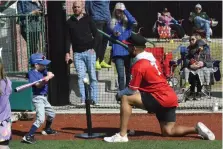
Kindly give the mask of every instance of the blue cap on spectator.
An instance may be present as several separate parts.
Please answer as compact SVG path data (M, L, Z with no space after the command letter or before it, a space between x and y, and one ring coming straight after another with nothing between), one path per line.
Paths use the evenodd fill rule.
M45 65L45 66L49 64L51 61L46 59L46 58L43 54L39 53L34 53L36 54L32 54L30 58L30 64L38 64Z

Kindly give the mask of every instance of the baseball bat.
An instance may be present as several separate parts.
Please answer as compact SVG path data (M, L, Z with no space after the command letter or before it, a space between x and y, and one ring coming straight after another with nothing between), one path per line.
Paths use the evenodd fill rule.
M100 33L106 37L108 38L108 40L112 42L120 45L124 47L124 48L128 48L128 46L120 41L113 38L104 32L99 29L97 29L99 33ZM146 41L153 45L154 48L155 46L155 44L151 41L149 41L149 40L145 38ZM132 33L132 34L137 35L137 33L133 32Z
M102 34L103 35L108 38L108 40L112 42L120 45L124 47L124 48L128 48L128 46L120 41L113 38L104 32L98 29L98 32Z
M34 82L30 83L29 83L19 86L14 89L15 92L19 92L27 88L31 87L37 83L41 82L45 79L41 79Z

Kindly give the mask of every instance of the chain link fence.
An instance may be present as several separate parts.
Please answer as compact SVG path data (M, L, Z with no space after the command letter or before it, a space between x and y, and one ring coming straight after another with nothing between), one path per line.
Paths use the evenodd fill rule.
M45 16L17 15L14 11L13 14L5 13L0 14L0 53L3 62L5 66L6 72L10 75L14 74L15 75L27 73L29 66L28 61L29 57L32 53L37 51L46 54L46 45ZM111 64L112 68L103 68L99 71L96 71L98 91L97 93L99 106L96 108L120 108L115 99L115 95L118 91L118 76L117 71L115 65L112 61L110 54L111 54L111 45L108 44L104 58L105 62ZM214 103L219 103L219 106L222 107L222 80L218 81L214 81L214 83L211 87L211 93L209 96L204 94L200 101L194 100L188 101L180 103L179 108L188 109L206 109L211 108ZM161 47L164 49L163 56L167 53L171 53L172 57L169 61L178 59L181 57L179 47L186 47L189 45L189 41L183 41L178 39L164 40L158 40L155 38L151 38L147 40L154 42L156 48ZM80 95L78 83L78 75L74 64L70 64L70 102L73 106L82 108ZM215 60L222 60L222 39L211 38L213 39L208 45L210 46L212 59ZM177 81L175 88L176 92L178 96L181 101L185 98L185 92L179 92L183 87L184 81L180 75L181 67L182 66L178 65L173 73ZM67 19L72 13L72 1L67 1L65 6L67 11ZM152 45L148 43L147 47L152 47ZM220 72L222 72L222 68L220 64ZM70 53L73 55L71 47ZM175 84L174 80L171 84ZM156 55L156 52L152 54Z
M188 100L186 99L188 95L189 88L184 88L185 80L182 75L181 65L178 65L172 73L173 73L172 77L167 79L171 84L176 92L178 96L179 104L179 109L197 109L199 110L212 108L213 104L218 103L220 108L222 107L222 81L212 80L215 82L209 88L204 84L202 91L202 96L201 100ZM118 91L118 76L117 71L115 65L112 61L110 56L111 52L111 46L108 46L106 50L105 57L105 62L110 63L111 61L112 68L103 68L96 72L98 87L98 100L99 106L94 106L97 108L118 108L121 106L116 102L115 95ZM166 54L171 55L171 60L170 58L168 62L176 60L181 58L180 46L186 48L189 46L189 40L183 40L174 38L172 39L157 39L155 37L147 40L154 43L156 48L163 48L163 61ZM83 106L81 103L81 96L79 91L78 80L78 74L74 65L71 65L70 70L70 101L73 106L82 108ZM211 52L211 56L213 60L220 60L221 62L222 56L222 39L211 38L213 39L208 44L210 47ZM67 1L66 6L67 13L68 19L71 13L72 15L72 5L73 1ZM147 46L150 48L153 46L148 42ZM156 51L153 51L153 55L157 55ZM220 72L222 72L222 68L220 65ZM71 48L71 55L73 55ZM88 76L87 72L85 76ZM170 66L168 69L170 70Z

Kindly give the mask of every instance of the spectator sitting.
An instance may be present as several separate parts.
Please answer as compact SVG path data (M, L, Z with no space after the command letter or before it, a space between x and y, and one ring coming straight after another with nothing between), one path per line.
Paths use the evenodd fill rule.
M135 19L128 11L123 3L116 3L114 10L112 14L112 18L110 23L109 28L111 32L113 38L118 40L120 41L127 40L131 35L133 24L136 24L136 20ZM116 67L118 74L118 78L119 90L123 90L126 86L128 86L130 79L130 59L129 52L122 46L118 44L112 44L112 58L116 66ZM126 77L126 82L125 80Z
M189 75L190 91L189 100L193 100L196 94L196 98L195 99L200 100L202 87L204 84L204 79L209 86L210 82L210 74L212 71L212 61L210 55L210 51L209 47L205 41L201 39L198 39L195 44L190 46L189 47L188 55L186 57L186 65L187 65L190 72ZM195 87L197 84L197 92L195 95Z
M168 26L170 26L171 29L175 31L176 31L178 37L181 38L185 37L186 39L187 35L186 37L185 32L183 28L178 22L178 21L173 18L170 13L167 9L166 7L163 12L161 13L163 14L158 13L158 20L162 23Z
M193 24L196 28L204 30L206 34L206 40L210 42L211 41L210 39L211 31L210 26L214 26L213 27L217 25L218 23L218 21L215 21L209 18L209 16L205 13L207 12L202 12L202 6L199 4L198 3L195 7L195 12L191 12L190 14L189 21L193 23Z

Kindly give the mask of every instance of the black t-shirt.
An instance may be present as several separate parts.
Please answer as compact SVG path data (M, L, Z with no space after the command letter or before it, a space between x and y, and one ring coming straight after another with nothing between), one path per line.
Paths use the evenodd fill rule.
M71 16L67 21L66 28L66 52L68 53L70 49L70 42L72 45L73 51L76 52L83 52L89 49L93 49L94 47L95 42L94 39L97 33L97 29L95 24L90 16L86 15L85 15L80 19L78 20L75 16Z

